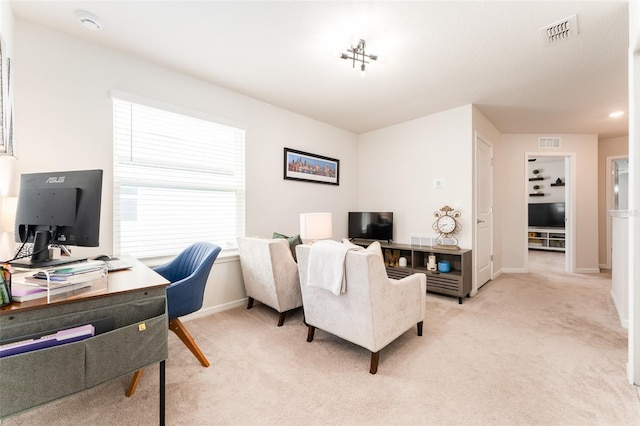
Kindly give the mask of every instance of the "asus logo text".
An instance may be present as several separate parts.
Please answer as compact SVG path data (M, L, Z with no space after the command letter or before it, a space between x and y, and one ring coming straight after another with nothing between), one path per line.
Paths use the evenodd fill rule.
M62 177L49 177L46 181L46 183L53 183L51 184L58 183L64 183L65 179L65 176L60 176Z

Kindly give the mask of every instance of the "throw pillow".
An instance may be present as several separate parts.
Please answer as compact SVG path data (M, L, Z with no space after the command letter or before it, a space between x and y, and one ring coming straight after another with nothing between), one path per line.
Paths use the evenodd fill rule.
M349 240L345 238L342 239L343 244L345 244L353 247L354 248L358 248L363 249L368 252L375 254L381 258L383 260L384 260L384 256L382 251L380 242L376 241L373 242L369 244L369 246L365 249L362 247L353 243Z
M298 245L303 243L300 236L299 235L291 236L290 237L280 233L274 232L272 238L275 239L286 239L288 240L291 252L295 262L297 262L296 252L295 247Z

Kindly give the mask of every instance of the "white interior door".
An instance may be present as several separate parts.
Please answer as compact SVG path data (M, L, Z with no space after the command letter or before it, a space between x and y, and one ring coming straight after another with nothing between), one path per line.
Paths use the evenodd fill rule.
M478 289L491 279L493 266L492 261L492 206L493 202L492 191L493 168L492 163L492 147L489 143L476 133L475 168L475 192L476 196L475 217L474 259L476 282L476 289Z

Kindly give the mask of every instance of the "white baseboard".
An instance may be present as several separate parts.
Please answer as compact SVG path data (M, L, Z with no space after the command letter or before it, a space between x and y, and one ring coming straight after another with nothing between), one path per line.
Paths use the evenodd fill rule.
M611 298L613 302L615 308L620 320L621 326L626 329L628 329L628 318L624 318L621 314L620 305L619 301L616 298L615 294L612 290L611 293Z
M198 311L180 318L182 322L183 321L187 321L217 313L236 308L241 306L245 306L247 302L247 298L243 298L235 301L202 309Z
M527 273L529 272L527 268L503 268L502 271L504 273Z
M601 272L599 268L577 268L575 272L578 273L599 273Z

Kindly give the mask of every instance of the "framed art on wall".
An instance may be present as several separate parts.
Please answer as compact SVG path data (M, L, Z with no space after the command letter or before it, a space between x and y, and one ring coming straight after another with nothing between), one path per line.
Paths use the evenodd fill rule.
M312 182L335 185L339 185L339 160L327 157L296 150L289 148L284 148L284 179Z

